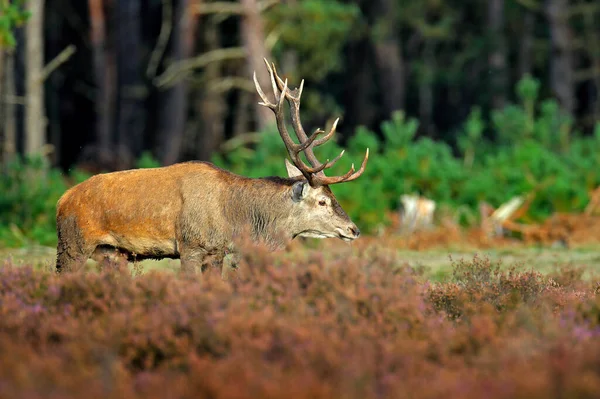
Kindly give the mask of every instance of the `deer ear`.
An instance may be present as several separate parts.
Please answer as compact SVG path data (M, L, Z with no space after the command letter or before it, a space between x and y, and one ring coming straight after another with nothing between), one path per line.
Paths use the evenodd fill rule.
M285 160L285 164L288 175L288 177L292 178L295 177L303 175L301 174L303 173L286 158Z
M299 202L303 200L307 197L309 188L309 184L304 181L300 181L293 184L292 189L292 198L294 202Z

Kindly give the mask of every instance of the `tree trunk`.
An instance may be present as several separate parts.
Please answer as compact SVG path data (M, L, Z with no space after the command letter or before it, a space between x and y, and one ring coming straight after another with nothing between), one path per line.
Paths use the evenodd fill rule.
M286 72L286 75L296 76L298 69L299 60L298 59L298 52L292 47L291 47L284 50L282 55L281 62L281 69ZM288 7L292 8L296 8L298 1L296 0L281 0L281 2L287 4Z
M181 154L188 112L188 98L189 84L187 79L181 79L173 86L162 93L160 100L162 104L160 109L157 141L159 145L157 152L159 160L164 166L177 162ZM193 17L189 10L191 4L189 0L178 0L177 4L174 9L174 26L169 59L173 62L178 62L191 56L193 52L194 46L196 16Z
M232 137L240 136L248 132L249 116L251 110L250 107L252 104L253 94L243 90L238 91L238 100L236 105L232 133Z
M256 0L240 0L245 12L241 22L241 30L243 42L247 52L249 73L256 72L259 83L265 88L270 87L270 79L263 60L266 58L269 62L273 62L264 45L265 37L263 24ZM271 111L265 107L258 105L258 101L255 102L257 128L261 130L263 129L274 121L274 119Z
M374 5L377 14L376 21L381 27L382 36L374 39L374 46L375 62L377 69L377 74L382 95L382 109L384 118L389 118L392 112L403 108L405 91L404 61L402 55L402 45L395 30L396 22L396 0L377 0Z
M27 10L31 14L26 26L26 98L25 121L25 153L29 156L42 153L46 140L45 136L46 124L46 119L44 109L44 91L42 71L44 66L44 0L29 0L26 2Z
M545 12L549 25L552 52L550 62L550 85L553 92L564 110L570 114L574 113L575 105L573 75L572 32L569 23L568 10L569 0L546 0L545 5Z
M117 21L117 67L118 97L117 120L116 139L120 161L127 167L132 166L133 160L140 156L143 149L143 135L144 129L143 108L141 102L145 96L145 88L141 79L140 49L142 45L141 36L141 25L140 21L141 7L140 0L122 0L117 2L116 7Z
M491 75L490 80L491 106L495 109L503 108L505 104L507 80L506 73L506 47L504 34L503 30L504 26L504 8L505 4L504 0L488 0L488 32L491 42L491 50L489 54L488 63Z
M103 0L88 0L93 58L93 66L96 88L94 97L96 114L95 133L98 149L97 159L102 169L112 163L112 156L114 144L111 137L114 113L114 94L115 90L114 67L113 57L111 57L111 51L106 34L106 25Z
M521 79L524 75L531 74L532 68L533 44L533 35L535 24L535 14L531 11L525 8L523 19L523 30L520 37L519 54L519 66L517 79Z
M367 126L371 126L377 116L378 111L376 106L371 100L374 91L372 73L373 68L372 61L372 57L365 56L373 48L367 39L364 39L354 43L349 46L347 67L345 71L346 83L344 86L343 103L344 113L343 124L348 132L352 128L349 127L362 125Z
M589 125L595 125L600 118L600 44L598 41L598 35L600 35L600 30L595 22L599 16L597 10L594 12L587 12L584 17L586 33L586 40L589 44L588 48L588 52L591 63L592 73L592 80L588 86L588 100L590 103L590 111L589 118L592 122Z
M203 80L205 84L198 100L198 108L201 119L201 131L197 138L197 148L196 155L199 160L209 160L213 152L220 144L223 140L224 132L224 123L225 105L222 93L210 89L209 83L216 82L221 78L221 67L220 63L209 63L204 70ZM206 42L205 47L209 52L217 49L221 47L220 38L217 24L213 19L208 23L205 33Z
M425 38L423 53L423 61L424 69L421 73L419 85L419 116L421 125L425 134L430 137L435 137L435 127L433 121L434 91L434 78L436 73L435 44L432 39Z
M49 80L49 84L46 88L46 109L48 121L47 127L49 142L52 147L52 152L49 157L53 166L61 163L62 152L61 149L61 135L60 112L61 103L59 96L58 89L61 85L63 80L59 73L55 72L50 75ZM50 9L46 12L47 23L54 28L47 33L46 42L49 54L58 54L62 49L60 46L60 36L62 25L62 17L56 10Z
M17 152L15 111L16 109L14 100L16 91L15 84L15 79L14 72L15 66L13 53L5 52L3 56L3 66L4 72L0 76L1 85L0 92L0 130L1 132L0 137L2 148L0 152L1 163L5 163L11 160Z
M5 128L6 114L8 109L8 105L6 95L6 91L5 66L6 58L4 50L0 49L0 170L6 159L5 155L6 137L6 126Z

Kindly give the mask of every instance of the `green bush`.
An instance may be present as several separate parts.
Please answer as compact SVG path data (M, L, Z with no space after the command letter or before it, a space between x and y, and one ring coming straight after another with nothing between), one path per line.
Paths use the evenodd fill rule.
M56 222L55 217L57 201L68 188L67 180L59 170L50 168L47 161L40 157L26 159L18 158L6 164L0 178L0 233L0 246L9 247L16 247L34 243L45 245L56 245ZM82 181L89 176L81 172L75 171L69 176L71 181L78 182Z

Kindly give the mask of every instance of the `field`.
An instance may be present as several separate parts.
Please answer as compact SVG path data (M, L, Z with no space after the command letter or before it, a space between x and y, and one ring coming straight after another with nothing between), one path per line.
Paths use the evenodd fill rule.
M508 246L479 250L472 248L432 248L420 251L404 249L397 239L365 237L350 245L335 240L296 242L283 252L271 253L260 247L245 246L240 270L230 272L225 282L216 270L208 270L201 278L177 274L177 261L145 262L126 269L104 267L89 262L86 271L58 277L52 273L53 249L41 247L25 250L3 250L0 257L0 299L0 397L13 398L125 397L162 398L206 397L251 398L407 398L549 398L593 398L600 392L600 251L592 247L572 249Z

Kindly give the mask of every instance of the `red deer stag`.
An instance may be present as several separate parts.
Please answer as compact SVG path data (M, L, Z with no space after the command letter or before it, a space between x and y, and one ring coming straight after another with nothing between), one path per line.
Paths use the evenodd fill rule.
M303 84L291 91L272 66L266 61L274 93L274 102L269 100L254 77L256 89L262 100L260 104L274 111L279 132L294 165L285 159L289 178L274 177L246 178L226 171L206 162L186 162L158 168L129 170L96 175L68 190L59 200L57 206L57 271L70 270L82 264L89 258L100 260L111 252L131 261L146 259L180 258L182 270L195 270L198 266L203 270L209 255L221 268L226 253L234 251L233 238L243 231L249 231L253 240L265 240L273 249L296 237L339 238L347 242L359 238L360 231L344 211L328 186L356 179L364 172L369 153L368 148L360 169L355 171L354 164L345 175L328 177L323 172L341 158L343 151L333 160L322 163L317 160L312 148L322 145L332 137L336 129L337 119L325 136L320 128L308 138L301 124L299 110ZM291 108L291 124L300 143L295 142L288 132L284 118L284 99ZM310 166L299 157L303 151Z

